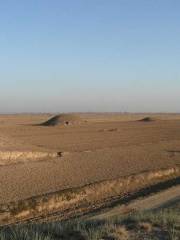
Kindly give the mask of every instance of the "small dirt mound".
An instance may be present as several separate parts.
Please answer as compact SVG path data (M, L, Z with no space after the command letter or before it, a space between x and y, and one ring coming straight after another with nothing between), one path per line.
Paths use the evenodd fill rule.
M59 114L61 115L57 115L44 122L38 125L43 126L50 126L65 125L70 125L76 123L80 123L82 122L82 118L81 120L80 116L73 114Z
M143 122L150 122L155 120L150 117L146 117L138 121Z

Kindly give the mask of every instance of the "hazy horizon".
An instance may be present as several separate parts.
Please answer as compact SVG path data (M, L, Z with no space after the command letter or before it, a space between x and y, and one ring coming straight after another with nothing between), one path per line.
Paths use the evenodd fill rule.
M140 112L180 113L180 93L180 44L180 16L179 12L180 4L179 0L154 0L150 1L138 0L111 0L99 0L85 1L81 0L57 1L40 0L36 1L8 0L0 3L0 45L1 49L0 60L1 69L0 74L0 113L30 113L83 112Z

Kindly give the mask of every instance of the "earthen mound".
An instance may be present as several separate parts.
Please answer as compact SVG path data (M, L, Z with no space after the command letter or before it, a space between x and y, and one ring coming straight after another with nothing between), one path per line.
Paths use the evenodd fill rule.
M73 114L59 114L40 124L42 126L50 126L65 125L69 125L77 123L81 123L82 121L82 120L79 115Z
M138 120L141 122L149 122L154 121L154 119L150 117L145 117L145 118Z

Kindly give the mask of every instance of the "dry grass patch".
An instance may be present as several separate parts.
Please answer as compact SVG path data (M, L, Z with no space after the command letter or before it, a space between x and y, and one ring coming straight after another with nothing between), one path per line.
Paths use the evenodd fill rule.
M114 225L112 228L111 230L110 228L110 233L102 239L107 240L127 240L129 237L129 233L125 226Z
M34 224L27 224L1 228L0 231L0 240L69 240L138 240L150 240L154 239L159 240L180 240L180 218L179 211L176 207L176 209L168 209L160 211L149 211L145 212L135 213L125 216L120 216L106 220L94 220L88 221L82 220L60 221L48 223Z
M151 232L153 228L151 223L147 222L140 222L139 224L139 228L147 232Z

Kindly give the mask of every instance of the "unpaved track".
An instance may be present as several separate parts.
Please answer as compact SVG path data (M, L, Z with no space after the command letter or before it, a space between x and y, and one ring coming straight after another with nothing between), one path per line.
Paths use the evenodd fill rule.
M168 189L149 196L144 198L137 199L131 202L126 205L119 205L108 210L103 213L98 214L90 218L93 219L103 219L117 216L124 213L134 211L145 210L149 210L161 208L168 206L176 202L179 202L180 200L180 185L177 186L173 187L172 187Z

